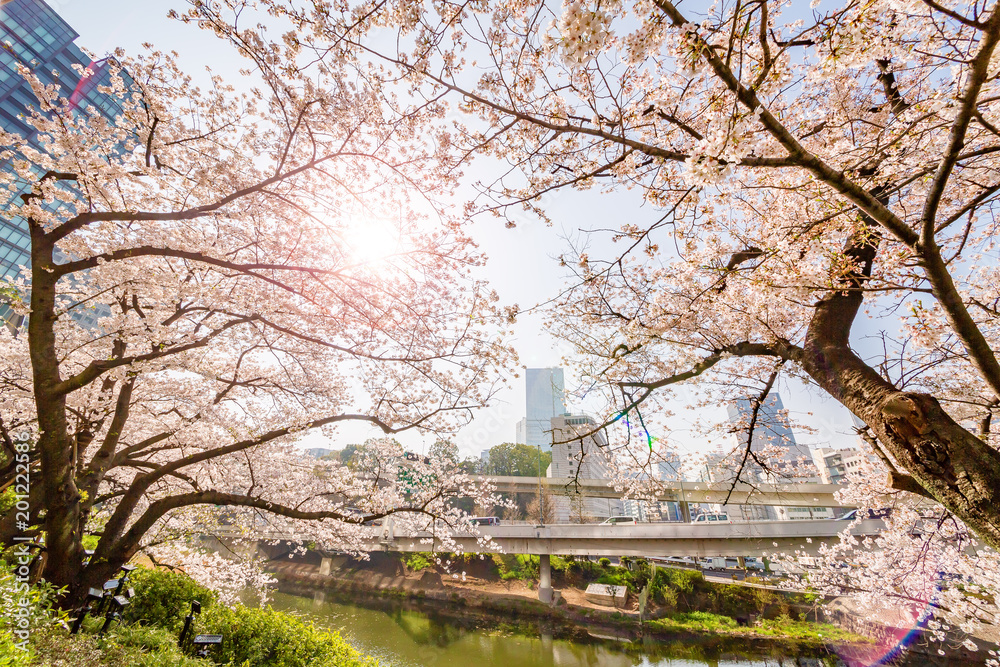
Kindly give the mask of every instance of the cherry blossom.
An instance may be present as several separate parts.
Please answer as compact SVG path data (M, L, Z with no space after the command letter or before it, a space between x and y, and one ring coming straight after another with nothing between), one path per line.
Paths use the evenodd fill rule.
M174 55L156 50L109 60L110 82L101 92L116 105L108 114L71 105L60 86L45 86L24 69L39 103L28 119L38 134L36 143L5 135L15 172L3 174L3 185L24 193L6 211L25 220L32 237L31 268L4 290L28 324L16 333L0 329L0 429L7 453L19 437L32 441L28 527L11 511L0 519L0 538L5 544L44 533L44 578L70 590L63 604L74 605L89 586L99 585L140 550L225 590L265 581L256 566L226 563L203 552L196 536L233 531L300 535L333 549L360 552L379 536L364 522L398 514L401 527L442 533L471 527L449 500L456 494L490 500L491 490L458 473L453 461L411 462L395 441L371 441L356 469L303 457L293 443L317 428L336 441L338 424L363 422L387 435L409 430L446 434L462 426L494 393L500 371L513 360L496 295L472 275L482 259L446 203L455 179L427 128L443 111L431 103L400 117L390 112L378 84L357 79L334 62L295 67L299 47L292 39L275 46L232 24L218 33L248 60L241 93L214 74L201 87L179 68ZM84 566L83 534L99 535L95 553ZM379 229L382 252L365 247L365 229ZM80 325L77 314L90 311L98 317L97 327ZM404 471L415 467L422 482L403 484ZM17 474L13 464L5 469L5 484Z
M842 5L760 2L684 6L665 0L612 3L477 3L353 2L340 7L270 1L264 6L294 25L304 52L365 68L374 64L405 89L406 110L432 100L456 109L448 144L455 169L479 169L480 196L468 210L510 221L523 209L546 221L560 213L545 207L546 194L579 190L632 191L649 205L647 219L584 221L587 227L612 230L607 239L564 257L580 279L552 308L552 329L575 346L583 383L606 392L608 428L640 410L652 421L682 401L697 407L756 395L776 376L812 384L844 405L867 426L863 432L878 464L851 484L851 496L875 509L890 505L898 510L879 539L831 548L830 564L852 564L809 579L825 591L857 595L873 608L908 600L958 628L995 620L994 550L1000 547L1000 459L992 420L1000 394L995 226L998 106L997 72L1000 11L995 3L877 1ZM625 467L647 467L657 448L632 442L617 429ZM216 6L218 14L244 6L234 1ZM703 424L704 437L718 436L718 424Z

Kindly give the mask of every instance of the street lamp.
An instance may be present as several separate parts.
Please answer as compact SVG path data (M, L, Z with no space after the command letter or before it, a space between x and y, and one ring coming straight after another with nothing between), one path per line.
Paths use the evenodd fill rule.
M183 647L186 638L190 630L190 628L196 614L200 613L201 609L201 603L197 600L192 600L190 613L186 616L180 637L178 642L179 646Z

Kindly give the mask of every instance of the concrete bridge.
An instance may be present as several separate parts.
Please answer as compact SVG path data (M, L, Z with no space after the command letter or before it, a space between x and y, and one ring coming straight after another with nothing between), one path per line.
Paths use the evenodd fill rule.
M700 557L723 556L758 556L798 552L802 555L817 555L822 544L839 541L839 533L850 527L850 522L837 520L758 521L711 524L651 523L633 525L577 524L481 526L478 535L467 533L453 533L449 544L432 532L397 533L390 518L381 526L370 526L371 536L363 546L366 551L439 552L459 549L467 553L505 553L538 555L540 560L539 599L546 602L552 599L550 555L599 556L677 556ZM275 532L263 532L250 536L240 533L216 532L211 538L221 543L231 538L248 538L271 544L297 544L308 538ZM854 537L877 535L885 527L881 520L869 519L850 528ZM322 557L320 569L321 574L330 574L333 558L328 552Z
M839 541L838 534L849 526L849 522L834 520L804 520L800 521L769 521L699 525L680 523L656 523L632 525L589 524L482 526L479 535L456 533L451 538L456 546L466 553L506 553L539 555L539 599L546 602L552 601L550 555L603 556L691 556L695 557L764 555L797 552L804 555L816 555L823 544ZM382 532L369 543L369 551L450 551L454 548L431 533L395 534L390 521L378 529ZM851 534L858 537L878 534L885 526L880 520L866 520L851 528ZM320 569L321 573L329 574L333 559L324 557ZM484 543L482 537L492 538Z
M796 520L714 524L650 523L632 525L584 524L485 526L479 528L481 536L459 533L450 536L461 551L475 553L555 554L581 556L619 555L624 556L741 556L800 551L807 555L817 555L821 544L839 541L838 534L850 525L848 521L828 520ZM369 543L369 551L442 551L451 549L431 533L397 534L388 522ZM850 532L856 536L874 535L885 527L880 520L866 520L854 527ZM492 540L483 543L480 538L488 536Z
M730 496L731 483L683 482L657 482L656 500L686 503L722 504L727 502L733 505L749 504L760 505L806 507L834 507L853 508L857 505L839 502L834 495L845 487L839 485L807 483L757 484L737 483ZM540 488L557 496L575 492L584 497L620 499L623 493L615 490L607 479L586 479L535 477L480 476L474 478L494 483L497 491L511 493L537 493Z
M603 556L744 556L799 552L805 555L815 555L822 544L835 542L839 533L849 526L849 522L834 520L791 520L699 524L662 522L632 525L582 524L479 526L480 535L458 533L451 536L454 546L446 546L439 537L429 532L401 534L394 531L392 519L388 519L383 526L372 526L366 551L450 551L456 548L468 553L502 553L531 554L540 556L540 600L551 600L550 555ZM746 504L803 507L855 507L839 502L834 496L841 486L828 484L737 484L730 493L730 483L674 482L659 487L655 495L657 500L679 502L683 516L689 519L688 503L724 504ZM604 479L590 479L484 476L482 480L492 482L501 493L537 493L540 487L555 495L574 493L586 497L621 498L622 494ZM852 528L851 533L858 537L876 534L885 527L880 520L866 520ZM252 536L262 542L302 543L300 536L264 532ZM332 559L324 555L320 572L329 573ZM215 533L217 538L248 537Z

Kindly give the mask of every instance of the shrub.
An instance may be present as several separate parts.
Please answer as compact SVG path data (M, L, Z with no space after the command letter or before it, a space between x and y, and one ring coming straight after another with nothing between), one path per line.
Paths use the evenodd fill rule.
M408 570L416 572L433 567L434 563L428 558L428 555L420 552L414 552L406 556L404 562Z
M782 596L767 590L735 585L716 585L711 592L711 607L719 613L730 615L737 615L748 612L760 614L776 615L787 612L789 608L787 599Z
M22 577L27 566L9 565L0 559L0 664L4 667L18 667L29 664L29 655L27 640L34 636L47 634L65 619L65 614L54 609L53 605L58 591L45 582L31 586L18 579L18 567L22 568Z
M650 621L649 625L655 629L663 631L693 631L691 630L717 632L734 630L737 626L736 621L731 617L705 612L697 611L685 613L676 613L663 618Z
M600 565L594 562L587 560L577 560L568 564L566 572L567 575L580 578L588 582L597 579L604 571Z
M651 568L648 560L642 559L630 559L631 566L630 571L636 590L640 590L646 586L650 581L651 577Z
M507 554L493 554L492 559L497 568L501 580L506 581L514 579L533 581L538 578L539 568L539 561L538 556L534 556L519 554L515 555Z
M615 572L605 572L595 583L619 586L626 586L631 588L632 580L625 573Z
M123 614L123 620L130 623L138 622L147 625L152 625L175 631L181 627L184 617L188 614L192 600L198 600L204 608L211 606L216 600L214 593L195 582L185 574L159 569L152 569L141 567L133 572L128 583L137 593Z
M675 568L658 568L656 574L655 580L662 582L663 586L672 588L680 592L687 594L692 593L697 585L704 583L704 579L701 573L695 570Z
M88 634L71 636L64 630L32 635L33 660L30 664L48 667L212 667L212 663L184 655L178 648L176 636L161 628L122 625L116 626L104 637ZM92 630L100 626L99 619L94 619Z
M216 605L201 613L196 625L198 632L224 635L224 644L212 657L221 664L241 665L246 663L254 667L366 667L377 665L374 659L363 656L353 648L336 632L318 628L292 615L270 609L253 609L240 606L233 608Z
M605 557L603 557L598 560L598 565L604 568L608 568L611 564L610 559Z

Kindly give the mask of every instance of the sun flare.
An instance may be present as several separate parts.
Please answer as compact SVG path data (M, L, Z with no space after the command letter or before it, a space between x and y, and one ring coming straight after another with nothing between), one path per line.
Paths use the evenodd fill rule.
M351 264L372 264L384 261L400 252L403 246L403 237L397 225L384 220L356 219L342 233L342 252L346 261Z

